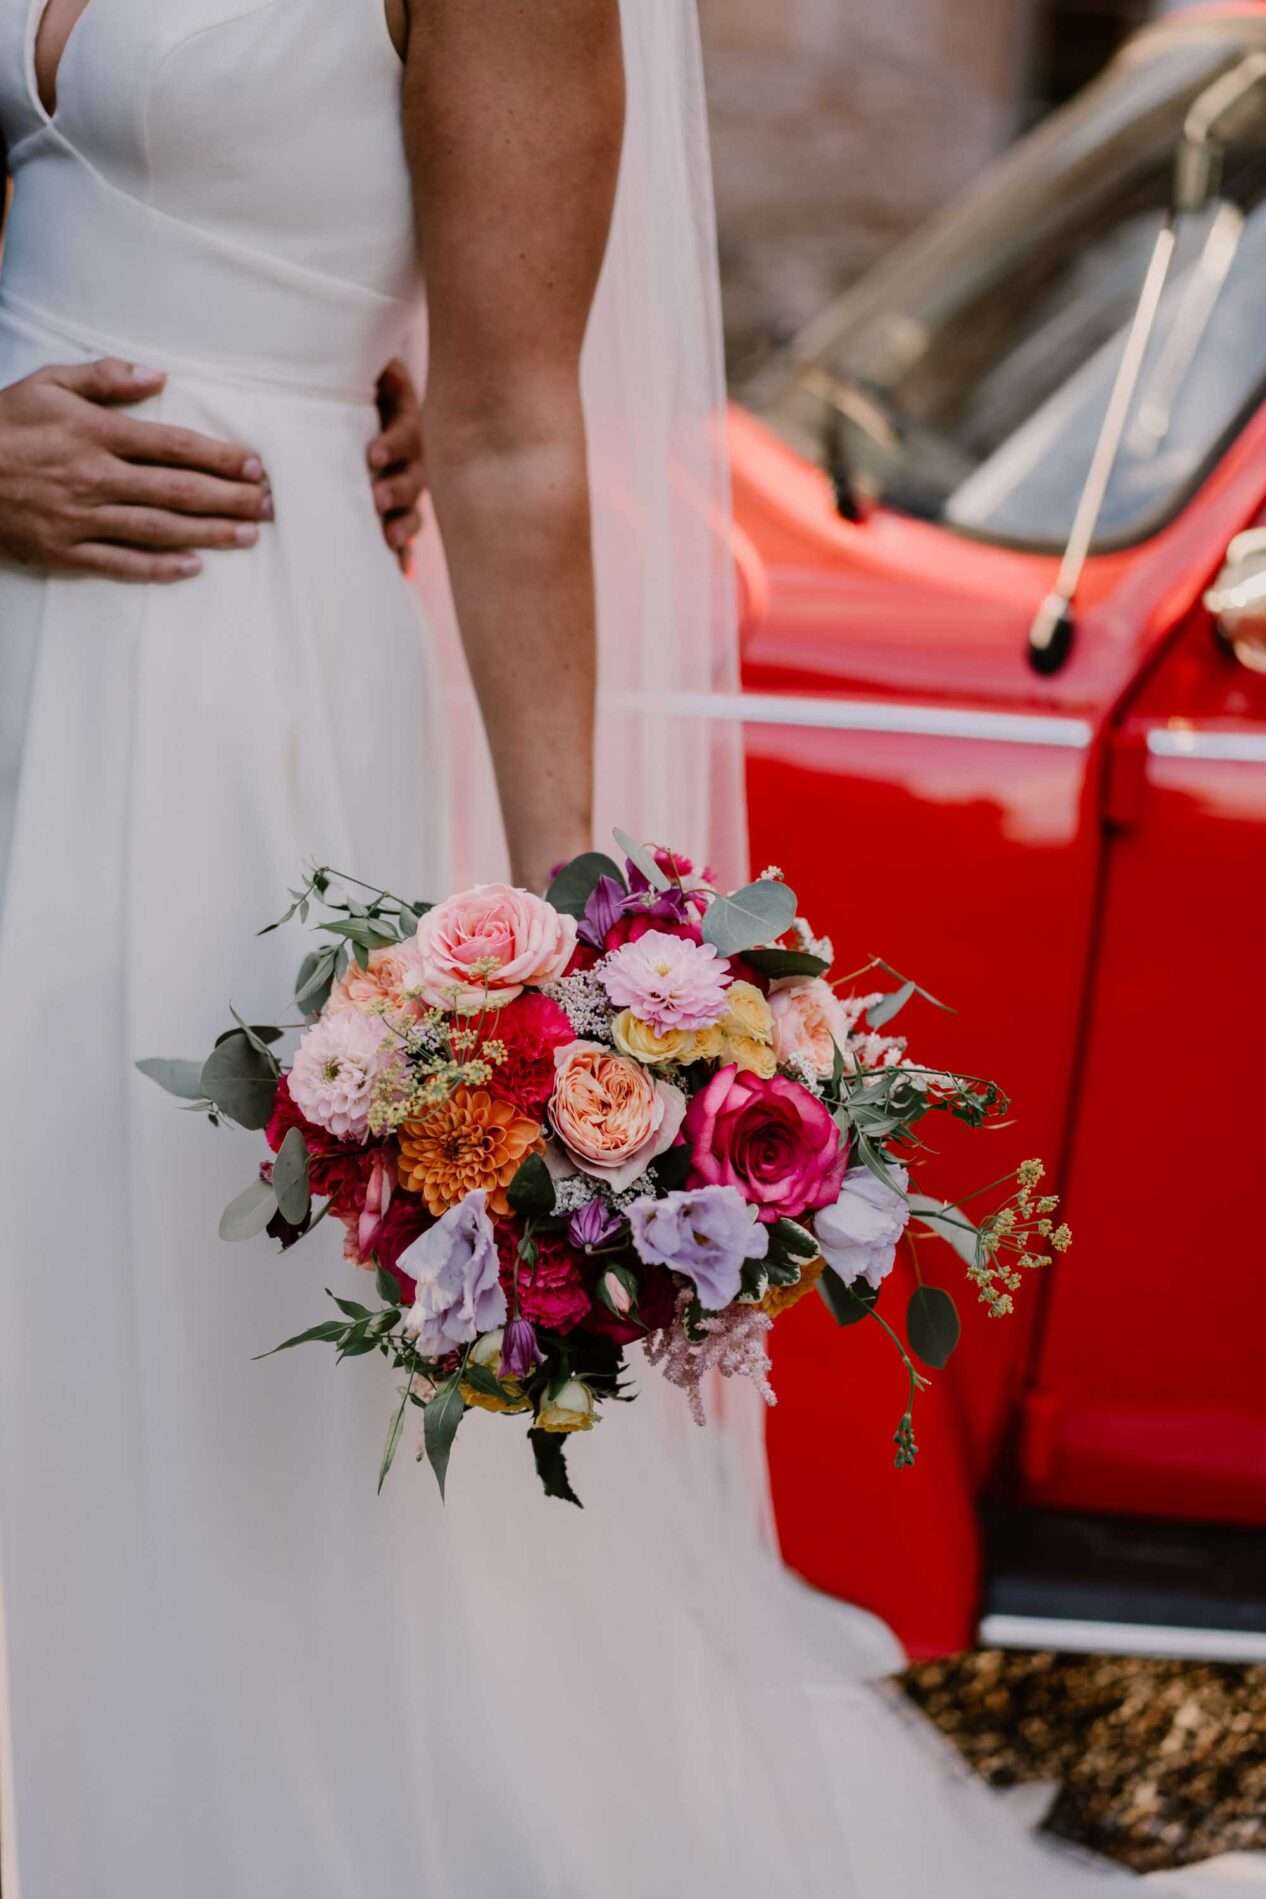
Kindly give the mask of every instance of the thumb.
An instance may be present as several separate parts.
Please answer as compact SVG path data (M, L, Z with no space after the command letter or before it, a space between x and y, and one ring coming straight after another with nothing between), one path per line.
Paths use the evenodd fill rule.
M102 358L84 364L62 365L47 372L50 380L84 399L104 404L123 404L140 401L159 393L166 381L166 373L113 358Z

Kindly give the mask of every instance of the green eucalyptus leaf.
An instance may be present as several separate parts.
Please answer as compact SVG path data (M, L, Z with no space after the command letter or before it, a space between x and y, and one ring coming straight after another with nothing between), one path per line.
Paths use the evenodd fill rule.
M917 992L917 984L908 980L898 989L885 995L867 1011L867 1023L871 1030L877 1031L896 1017Z
M272 1114L280 1070L275 1058L267 1051L261 1053L240 1030L235 1030L219 1043L202 1068L200 1082L202 1093L225 1115L246 1129L263 1130Z
M978 1262L980 1239L977 1227L963 1211L951 1203L920 1194L912 1194L908 1197L912 1216L923 1226L950 1245L967 1266L975 1266Z
M203 1064L195 1061L161 1058L144 1058L134 1064L140 1072L170 1094L185 1101L198 1102L205 1100L201 1079Z
M934 1368L940 1369L947 1363L957 1346L961 1335L961 1327L954 1301L943 1289L921 1284L912 1293L907 1312L907 1328L910 1345L916 1355Z
M562 867L547 891L546 900L558 911L578 919L583 916L588 902L601 878L609 877L623 889L627 889L624 875L613 859L604 853L588 852L578 856Z
M354 1320L361 1321L370 1319L373 1315L370 1309L363 1305L351 1300L340 1297L331 1293L330 1295L341 1311Z
M872 1287L864 1280L859 1280L851 1285L845 1282L833 1268L827 1267L818 1283L819 1294L839 1326L850 1326L868 1317L878 1298L878 1290Z
M375 1283L380 1296L389 1304L399 1308L401 1301L401 1293L398 1281L392 1273L380 1265L375 1269Z
M649 848L619 828L614 828L613 833L616 842L625 855L639 870L653 889L663 891L671 888L671 881L660 868Z
M544 1160L539 1154L532 1154L523 1161L508 1187L507 1197L514 1212L524 1218L547 1218L553 1213L555 1202L555 1187Z
M332 982L336 953L332 948L310 952L303 960L296 980L295 1003L310 1014L318 1013L325 1000Z
M329 1320L313 1327L284 1341L270 1352L258 1356L257 1360L268 1357L302 1344L312 1342L332 1342L341 1339L347 1328L341 1320Z
M284 1033L283 1029L269 1025L256 1026L248 1024L230 1002L230 1011L239 1029L251 1045L262 1055L269 1056L269 1045L280 1040ZM217 1042L217 1046L227 1038L222 1035Z
M818 977L826 974L830 966L826 961L805 951L766 946L751 948L745 955L745 961L773 981L796 977Z
M401 1438L410 1395L412 1390L412 1380L405 1386L398 1406L392 1419L380 1466L377 1489L380 1495L395 1458Z
M234 1242L250 1239L263 1232L277 1210L277 1199L273 1187L265 1181L256 1179L225 1208L219 1223L219 1235L222 1240Z
M445 1495L447 1475L453 1442L465 1411L465 1402L460 1389L460 1374L454 1374L438 1390L425 1407L423 1418L423 1434L425 1453L436 1477L442 1500Z
M791 926L796 914L797 900L794 892L785 884L774 880L762 880L744 887L730 896L719 895L712 901L703 920L702 933L705 941L713 944L722 955L737 955L757 947L769 945Z
M534 1429L528 1433L533 1450L537 1471L547 1497L563 1500L582 1508L580 1500L571 1487L566 1469L565 1435Z
M273 1184L282 1217L292 1226L301 1226L307 1218L311 1204L308 1154L302 1131L293 1126L286 1134L274 1163Z
M462 1380L481 1394L509 1402L514 1402L514 1394L506 1390L499 1378L487 1368L468 1361L462 1373Z
M377 1340L361 1334L347 1338L339 1353L340 1360L344 1358L365 1355L377 1350Z
M237 1034L244 1033L256 1043L262 1053L268 1054L268 1044L280 1040L284 1033L283 1029L264 1025L245 1025L230 1004L230 1010L239 1026L222 1032L217 1038L215 1045L218 1048Z

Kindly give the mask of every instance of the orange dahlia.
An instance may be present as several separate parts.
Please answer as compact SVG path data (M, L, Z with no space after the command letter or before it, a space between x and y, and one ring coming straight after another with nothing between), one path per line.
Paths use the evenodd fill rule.
M459 1086L442 1104L403 1124L399 1136L400 1153L399 1174L401 1186L422 1197L430 1212L438 1217L477 1188L487 1191L489 1212L506 1216L511 1211L505 1191L526 1156L543 1148L541 1126L510 1102L496 1098L485 1090Z

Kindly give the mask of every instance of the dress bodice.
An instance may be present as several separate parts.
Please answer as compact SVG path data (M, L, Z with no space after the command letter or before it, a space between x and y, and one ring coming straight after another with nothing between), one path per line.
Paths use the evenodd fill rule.
M234 375L359 389L397 344L418 291L412 212L399 115L400 66L379 0L88 0L66 44L57 77L57 111L50 117L38 98L33 51L44 0L0 0L0 123L15 184L0 296L17 317L27 310L87 343L111 344Z

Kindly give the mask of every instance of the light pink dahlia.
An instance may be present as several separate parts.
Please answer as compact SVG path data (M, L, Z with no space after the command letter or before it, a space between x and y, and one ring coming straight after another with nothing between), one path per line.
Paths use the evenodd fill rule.
M731 969L712 944L698 944L689 938L653 930L613 951L597 972L609 998L617 1009L629 1008L637 1018L662 1034L673 1029L700 1030L718 1022L726 1012Z
M307 1031L301 1040L289 1078L290 1098L308 1120L345 1140L365 1140L374 1085L397 1058L391 1042L379 1018L348 1009L327 1013Z

